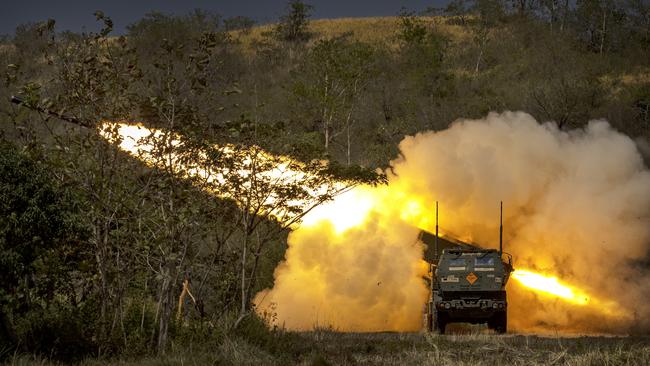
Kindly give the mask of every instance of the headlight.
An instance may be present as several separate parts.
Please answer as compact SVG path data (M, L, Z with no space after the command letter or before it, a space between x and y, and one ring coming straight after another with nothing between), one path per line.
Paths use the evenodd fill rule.
M498 304L497 303L493 303L493 307L495 310L498 306Z
M446 309L450 309L451 308L451 304L449 303L445 303L445 305L444 305Z

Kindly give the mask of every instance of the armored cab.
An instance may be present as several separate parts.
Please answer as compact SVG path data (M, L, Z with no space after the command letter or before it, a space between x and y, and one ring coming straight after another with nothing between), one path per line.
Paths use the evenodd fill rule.
M431 263L431 288L429 300L425 312L425 326L430 331L434 331L444 334L446 325L453 322L463 322L475 324L487 322L488 328L504 334L507 330L507 300L505 286L513 269L511 255L502 252L502 244L500 239L500 249L483 249L463 243L457 243L456 247L443 249L436 262ZM438 242L436 233L436 248Z

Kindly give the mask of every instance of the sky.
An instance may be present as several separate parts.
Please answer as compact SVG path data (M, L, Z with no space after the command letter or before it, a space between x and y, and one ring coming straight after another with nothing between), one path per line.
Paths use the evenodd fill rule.
M49 19L55 19L57 31L69 30L74 32L95 31L100 29L93 15L96 10L101 10L114 20L115 34L124 34L126 26L138 20L151 11L157 11L169 14L182 15L198 8L218 13L226 17L240 15L250 17L260 23L275 22L285 11L287 0L237 0L233 1L219 0L169 0L165 1L145 0L114 0L110 1L92 0L0 0L0 34L13 34L17 25ZM370 16L387 16L396 15L403 6L410 10L419 11L431 6L440 6L450 0L306 0L305 2L314 6L313 18L365 17Z

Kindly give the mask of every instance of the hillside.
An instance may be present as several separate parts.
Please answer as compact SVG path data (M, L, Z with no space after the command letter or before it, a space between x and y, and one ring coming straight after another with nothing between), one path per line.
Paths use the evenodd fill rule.
M361 42L382 44L387 43L391 47L398 47L397 33L399 29L399 17L367 17L365 18L344 18L312 20L309 25L309 31L313 33L314 37L311 42L350 34L351 39ZM420 17L427 26L434 28L456 41L465 40L471 35L459 25L448 24L445 17ZM244 34L240 32L233 32L233 36L238 39L245 45L249 45L253 42L262 40L262 34L273 30L277 24L266 24L252 28Z

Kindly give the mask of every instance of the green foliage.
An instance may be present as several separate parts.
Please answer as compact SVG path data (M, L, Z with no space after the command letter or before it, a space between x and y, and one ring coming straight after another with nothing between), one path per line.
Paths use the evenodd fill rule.
M398 39L408 45L420 45L427 41L429 32L425 23L421 18L416 16L414 12L408 11L403 7L399 15L399 19L400 25L398 33Z
M601 105L604 92L600 86L594 78L587 75L568 75L550 79L546 82L540 83L532 92L532 96L538 113L543 116L543 119L556 121L559 127L576 127L582 124L590 118L590 111Z
M298 333L289 332L279 328L275 328L269 329L268 325L260 318L256 314L243 321L241 325L233 334L244 339L251 344L257 346L274 355L291 359L295 359L297 356L308 353L311 349L309 343L303 341Z
M81 310L66 304L58 303L46 308L33 308L20 317L15 317L15 325L16 337L19 341L21 348L37 354L49 356L53 359L67 362L80 360L96 353L98 347L93 339L94 331L93 317L91 312Z
M481 26L486 27L491 27L496 26L499 22L503 20L506 14L504 0L476 0L472 8L473 11L477 16L476 22L481 24Z
M584 42L587 48L595 52L602 53L622 46L622 43L626 41L629 35L624 29L625 15L623 8L618 5L618 2L611 0L580 0L576 2L576 25L580 39Z
M83 335L81 323L70 322L78 313L81 300L75 292L73 283L90 270L88 251L82 246L88 231L80 224L80 210L73 192L55 183L51 174L44 166L2 142L0 146L0 173L3 177L0 188L0 271L3 275L0 280L0 348L20 346L65 360L82 356L93 350L89 335Z
M473 0L453 0L448 2L447 6L441 9L430 9L430 12L439 13L452 17L447 21L451 24L466 25L468 21L468 17L470 13L470 6Z
M632 104L635 110L636 118L641 128L641 130L647 132L650 128L650 83L646 83L641 85L633 91Z
M178 16L170 15L158 12L153 12L146 14L144 18L132 24L127 27L127 35L134 48L138 50L139 53L150 57L154 55L158 46L164 40L172 47L177 47L185 44L189 41L198 37L204 33L216 33L220 31L221 16L198 9L184 16Z
M252 19L244 16L237 16L224 19L224 27L226 31L240 31L247 35L249 33L256 22Z
M58 187L52 182L48 172L42 166L3 143L0 147L0 173L3 177L0 189L0 245L2 252L2 288L4 301L19 301L20 296L7 299L9 290L15 294L19 287L25 285L20 283L27 274L34 281L38 271L57 270L55 263L47 263L59 259L74 261L79 249L78 244L83 238L84 232L78 221L78 209L75 205L72 192ZM49 281L58 281L65 282L67 278L58 278L60 274L47 278L47 272L39 273L44 288L37 288L37 294L46 296L50 300L54 297L53 288L58 284Z
M401 42L401 55L400 60L403 64L403 68L416 87L420 89L426 96L439 98L447 95L451 86L451 76L443 71L443 64L449 41L446 37L438 32L421 17L417 16L413 13L402 10L399 17L398 38Z
M309 27L309 17L311 16L312 6L305 3L301 0L290 0L287 4L287 14L281 16L278 24L275 29L274 34L275 38L281 41L293 43L300 43L308 41L312 36L308 29Z
M13 41L14 46L21 52L24 57L34 57L41 54L54 42L55 20L49 19L46 21L19 25L16 29Z
M318 41L310 50L301 65L300 72L295 75L295 81L293 87L293 94L304 107L308 115L318 126L323 137L325 151L330 153L330 144L336 136L345 133L348 138L346 142L348 165L350 161L351 129L354 123L357 104L370 80L378 73L377 62L378 51L370 45L359 42L349 42L346 36Z

